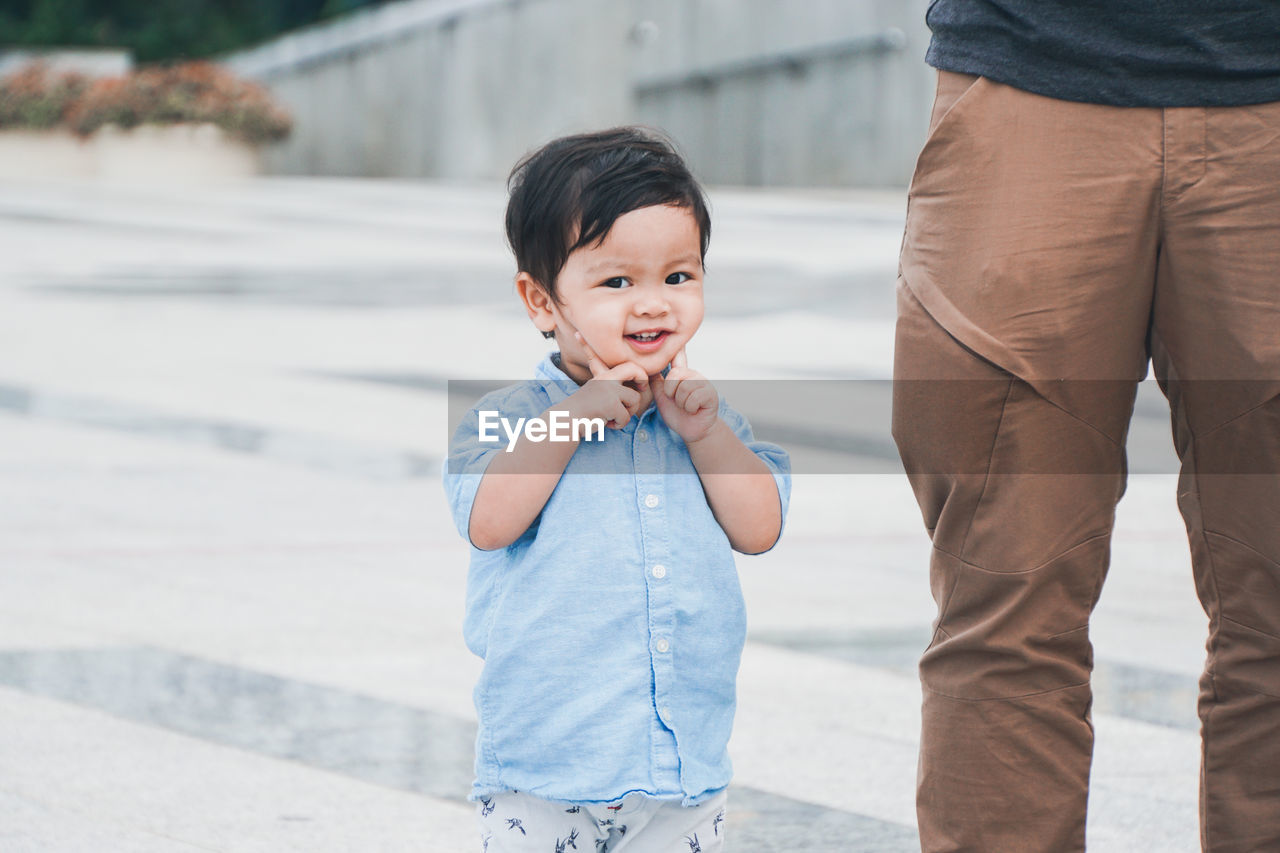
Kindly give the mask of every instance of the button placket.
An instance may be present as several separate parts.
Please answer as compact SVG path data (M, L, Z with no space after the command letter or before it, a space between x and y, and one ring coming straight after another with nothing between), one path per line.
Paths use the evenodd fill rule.
M665 484L659 465L661 443L658 432L649 424L639 424L632 444L635 482L640 510L643 566L647 567L646 577L650 658L654 684L654 705L660 726L668 730L673 729L671 703L675 686L673 643L674 617L673 587L668 578L668 521ZM678 755L662 758L662 765L673 760L678 768Z

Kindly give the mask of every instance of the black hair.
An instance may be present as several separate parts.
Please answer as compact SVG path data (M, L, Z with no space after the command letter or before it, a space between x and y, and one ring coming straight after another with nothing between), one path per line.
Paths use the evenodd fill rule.
M557 138L517 162L508 179L509 200L506 213L506 235L520 271L528 273L551 298L558 301L555 282L569 255L575 250L604 241L617 218L636 209L657 205L672 205L687 208L699 224L701 257L705 261L711 230L708 206L704 192L669 138L651 129L631 126Z

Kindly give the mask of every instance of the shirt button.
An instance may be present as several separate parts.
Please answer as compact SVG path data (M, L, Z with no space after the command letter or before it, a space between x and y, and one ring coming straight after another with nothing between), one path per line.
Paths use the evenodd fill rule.
M644 499L645 506L649 508L653 508L657 506L659 502L659 498L653 494L649 494Z
M667 639L661 638L656 641L655 646L656 650L660 653L665 653L669 651L670 645Z
M652 569L652 574L654 578L661 579L665 577L667 573L666 567L662 565L655 565Z
M642 430L638 430L636 434L638 439L642 442L646 442L648 439L648 434L646 430L640 429Z
M658 709L659 717L664 721L669 721L671 716L671 712L668 706L663 706Z

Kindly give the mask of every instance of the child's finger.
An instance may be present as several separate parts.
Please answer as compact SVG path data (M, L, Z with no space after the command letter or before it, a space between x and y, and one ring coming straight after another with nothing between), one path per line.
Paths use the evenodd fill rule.
M697 380L689 379L685 379L681 381L679 390L676 394L676 402L687 409L687 405L690 398L699 388L699 384Z
M687 367L687 358L684 346L676 353L671 362L671 366L674 368L683 368Z
M713 396L710 389L704 387L691 394L686 402L686 412L695 413L705 408L711 408L714 404Z
M580 332L575 331L574 336L583 349L585 355L587 360L587 365L593 377L600 377L607 373L609 368L605 366L587 343Z
M643 394L647 389L649 385L649 381L647 376L642 376L635 379L631 379L624 382L625 387L635 390L638 396Z
M664 379L665 394L674 400L676 398L684 378L679 370L672 369Z
M697 411L697 406L696 399L698 395L698 389L694 383L686 383L686 391L680 404L686 412L692 413Z
M666 391L666 383L664 377L660 374L655 374L649 378L649 384L655 397L662 396L667 396Z
M680 387L680 379L673 382L668 378L664 383L666 387L666 394L674 403L679 404L679 400L678 396Z
M622 382L633 383L642 390L648 384L649 378L647 373L638 365L633 362L627 361L614 366L610 371L610 377Z
M709 394L711 389L707 380L699 378L695 378L686 383L689 387L689 393L686 399L686 405L695 405L699 407L703 406L707 404Z
M623 405L631 414L635 414L635 411L641 399L641 393L638 391L626 385L621 385L618 398Z

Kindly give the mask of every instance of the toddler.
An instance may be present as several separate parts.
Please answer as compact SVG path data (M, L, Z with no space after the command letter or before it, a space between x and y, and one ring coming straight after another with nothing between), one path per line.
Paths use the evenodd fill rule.
M485 663L474 695L479 725L473 790L485 852L704 853L723 849L725 792L732 772L726 750L735 708L735 680L745 639L745 614L732 551L753 554L771 549L781 532L790 492L789 459L779 447L754 440L748 421L722 401L713 385L687 365L686 347L703 319L703 275L711 224L703 192L671 145L649 130L622 128L557 139L521 161L512 172L505 228L517 262L516 289L535 327L560 348L535 367L536 379L489 394L463 419L450 446L444 482L458 531L472 544L464 631L468 645Z

